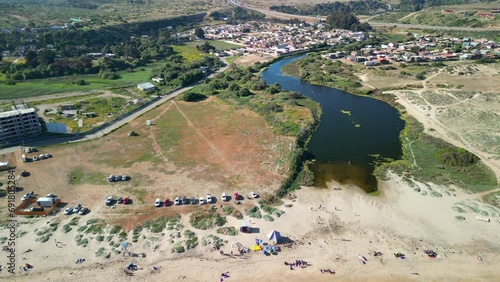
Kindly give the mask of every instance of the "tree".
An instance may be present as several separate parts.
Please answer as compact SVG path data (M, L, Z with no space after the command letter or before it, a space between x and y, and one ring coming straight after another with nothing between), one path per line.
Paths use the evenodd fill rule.
M196 48L200 51L204 52L205 53L210 53L208 52L212 51L216 50L216 48L210 44L206 41L205 41L203 45L198 45Z
M200 39L204 39L205 38L205 34L202 28L198 27L196 29L195 27L194 34L195 36Z

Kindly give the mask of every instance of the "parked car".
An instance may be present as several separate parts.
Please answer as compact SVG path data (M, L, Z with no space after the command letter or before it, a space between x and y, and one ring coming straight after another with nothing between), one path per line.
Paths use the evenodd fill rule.
M115 177L115 181L121 181L122 180L122 176L118 175L116 176Z
M124 201L122 197L119 197L117 201L118 204L123 204L123 200Z
M129 197L125 197L125 199L124 197L122 201L123 203L124 204L130 204L131 202L130 198Z
M82 207L81 204L78 203L73 209L73 213L78 213Z
M235 201L239 200L239 196L240 197L238 193L236 191L234 194L234 200L237 200Z
M161 206L161 202L160 198L157 198L155 201L155 207L160 207Z
M174 200L174 204L176 205L180 205L181 204L181 200L180 199L177 195Z
M182 199L182 204L188 204L189 202L188 198L185 196L183 196Z
M33 156L33 161L39 161L39 158L37 156Z
M167 207L170 205L170 201L167 197L167 199L165 199L164 206Z
M190 202L192 205L196 204L196 198L195 197L191 197Z
M114 197L111 196L107 197L106 201L106 205L111 206L113 203L113 198Z
M225 201L224 202L228 200L228 198L226 194L227 193L222 193L221 199L223 200L221 201Z
M65 215L69 215L73 213L73 208L71 207L69 207L65 209L64 213Z
M55 194L51 193L50 193L45 196L48 198L54 198L57 196Z
M40 154L39 157L40 160L45 159L45 155L44 154Z
M26 177L30 175L29 174L26 170L22 170L24 171L21 171L21 175L22 177Z
M32 194L30 193L26 193L21 199L21 201L24 201L30 198L31 198Z
M114 182L115 180L115 176L113 175L109 175L108 178L108 182Z
M258 198L259 197L258 194L254 193L255 192L250 192L250 196L253 198Z
M124 174L121 178L122 181L126 181L130 179L129 176L125 175Z
M87 213L89 211L88 208L85 207L81 209L78 213L79 215L83 215Z
M45 156L45 158L50 158L53 156L51 154L47 153L43 156Z
M208 194L206 195L207 203L212 203L213 199L211 195L212 194Z
M204 205L205 203L205 201L203 197L200 197L199 199L199 203L200 205Z

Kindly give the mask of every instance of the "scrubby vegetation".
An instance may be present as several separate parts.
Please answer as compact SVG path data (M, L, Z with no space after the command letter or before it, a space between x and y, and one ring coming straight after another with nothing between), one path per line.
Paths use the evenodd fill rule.
M205 230L215 226L222 226L226 223L226 219L218 214L215 210L209 208L209 209L198 208L191 214L190 221L191 225L195 228Z

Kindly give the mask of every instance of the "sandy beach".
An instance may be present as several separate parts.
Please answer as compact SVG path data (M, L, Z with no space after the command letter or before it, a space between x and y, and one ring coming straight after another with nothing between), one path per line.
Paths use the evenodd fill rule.
M26 272L17 271L15 281L41 280L50 281L88 281L95 279L106 281L132 281L142 279L149 281L218 281L222 272L229 272L229 277L223 281L327 281L334 279L344 281L495 281L500 275L499 261L500 241L500 222L494 217L490 223L476 220L473 213L462 213L466 220L459 221L454 218L459 214L450 207L461 201L473 201L475 196L456 189L448 190L444 187L430 186L430 189L453 192L442 197L425 196L415 191L393 174L390 181L380 183L381 196L372 196L350 185L341 186L337 183L329 183L329 189L321 189L304 187L293 195L294 199L286 199L284 204L292 204L289 208L281 206L285 213L274 222L267 222L262 219L246 218L251 227L259 228L259 233L225 236L229 243L222 247L224 255L207 247L199 246L182 254L172 254L168 245L168 234L162 237L155 248L132 243L128 250L134 253L146 253L146 258L115 256L108 259L94 255L99 246L94 240L85 248L76 246L73 233L56 232L51 240L43 244L35 242L35 235L30 232L18 239L17 263L29 263L34 267ZM255 251L244 257L239 256L234 241L250 247L257 237L267 242L266 234L275 229L294 242L288 247L283 245L279 254L267 256ZM308 263L307 267L290 270L284 263L302 259ZM127 276L122 269L132 261L139 266L139 270L133 272L134 276ZM228 226L239 226L239 220L228 216ZM423 252L428 249L438 253L437 258L430 258ZM45 217L28 228L36 228L45 225ZM333 275L321 273L320 269L330 269L337 272ZM393 256L397 252L404 254L405 260ZM3 278L12 277L6 270L4 265ZM365 265L358 258L359 254L367 258ZM79 258L84 258L85 262L78 264L74 263ZM378 251L383 254L374 258L373 251ZM181 223L188 224L184 216ZM28 248L33 251L22 254ZM159 269L152 271L153 265Z

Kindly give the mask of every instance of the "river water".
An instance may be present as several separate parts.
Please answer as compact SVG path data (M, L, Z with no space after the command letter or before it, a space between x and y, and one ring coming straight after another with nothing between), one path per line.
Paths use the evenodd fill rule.
M377 181L373 175L375 156L382 158L400 159L402 155L399 135L405 124L398 111L384 102L372 98L353 95L333 88L302 82L296 77L283 74L279 68L301 57L293 57L277 61L262 73L262 78L269 84L279 83L283 89L300 93L316 101L321 105L322 113L320 124L311 138L307 149L315 161L311 167L316 177L315 186L325 187L328 182L332 180L359 186L368 192L375 191L377 187Z

